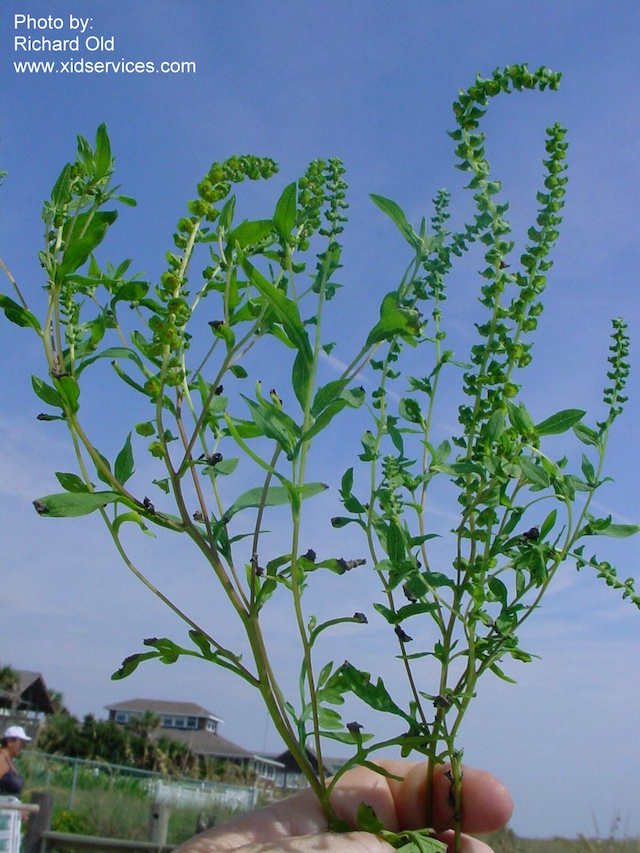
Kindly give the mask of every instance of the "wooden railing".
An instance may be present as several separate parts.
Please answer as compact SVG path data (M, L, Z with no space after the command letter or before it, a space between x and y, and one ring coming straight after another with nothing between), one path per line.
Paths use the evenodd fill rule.
M51 793L33 792L31 795L32 805L20 804L19 808L34 812L30 817L22 853L51 853L55 850L75 850L87 853L122 851L120 853L170 853L176 846L167 844L167 832L170 809L167 805L152 806L150 818L150 841L141 841L66 833L51 830L51 821L53 806L53 797Z

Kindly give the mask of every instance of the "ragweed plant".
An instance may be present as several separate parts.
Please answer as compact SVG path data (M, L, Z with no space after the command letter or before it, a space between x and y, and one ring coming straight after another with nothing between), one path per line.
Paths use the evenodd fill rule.
M193 655L234 672L260 693L277 730L325 809L333 830L346 829L333 812L330 795L345 770L359 764L388 775L372 758L389 747L426 756L428 825L435 766L447 763L456 850L460 846L463 777L458 732L482 674L509 679L500 666L501 659L532 660L519 644L517 631L535 611L563 561L590 568L638 607L633 580L620 581L610 564L584 552L586 536L630 536L640 528L591 515L592 497L604 481L603 464L610 431L625 402L628 342L623 320L614 320L604 419L588 426L585 410L563 409L536 423L521 398L519 376L532 360L532 346L564 204L567 141L559 123L547 128L538 214L517 257L500 181L490 175L480 123L490 99L513 90L557 88L561 76L543 67L531 73L525 65L507 67L461 91L454 105L456 167L467 173L476 213L459 233L447 230L450 196L443 190L435 196L433 216L414 229L397 203L376 194L371 199L396 225L409 246L410 259L397 287L383 298L379 317L338 378L319 386L318 360L333 347L323 336L323 318L337 292L346 209L344 171L340 160L315 160L299 180L286 186L269 218L237 222L233 187L245 180L267 180L278 172L274 160L253 156L233 157L210 168L176 227L164 272L155 286L129 273L130 261L101 267L94 254L118 216L113 204L135 204L112 188L113 160L106 127L99 127L94 146L79 136L77 159L64 167L43 210L46 310L40 322L9 275L19 301L3 296L0 303L10 321L33 330L44 346L48 379L33 377L33 389L49 410L38 417L66 424L77 456L77 471L56 473L64 492L35 499L35 509L44 519L100 513L118 551L129 569L188 625L190 646L165 638L146 638L147 651L129 656L113 678L125 678L148 658L168 663ZM318 663L316 642L322 633L344 622L366 625L368 616L359 611L325 621L305 611L305 592L323 570L339 575L366 564L383 597L371 607L385 620L408 683L411 700L404 708L391 696L381 677L361 671L354 663ZM121 538L125 524L150 535L155 527L181 534L212 569L247 638L250 660L181 610L136 567ZM325 521L361 533L357 552L339 557L302 549L300 531L307 503L329 486L306 478L309 456L323 453L322 434L347 408L369 412L360 458L343 474L338 490L346 514ZM123 398L109 403L127 413L132 393L149 403L149 418L132 424L115 459L108 460L84 427L81 402L92 393L89 377L101 359L108 359L122 383ZM466 363L445 348L447 277L454 264L473 242L485 248L480 301L485 313ZM288 598L302 653L298 696L283 695L260 620L275 595ZM455 488L461 516L450 535L451 566L436 565L427 511L440 484ZM291 375L291 404L257 383L249 389L246 355L270 338ZM431 435L442 372L461 376L462 393L457 434L435 445ZM378 740L357 722L344 723L338 710L348 693L399 722L395 736ZM364 803L358 824L408 852L438 849L437 827L399 835L388 832ZM277 557L264 560L265 519L278 505L289 508L290 529ZM549 454L546 437L571 430L585 448L579 472ZM333 778L325 778L322 757L327 741L351 745L352 755ZM410 632L417 619L428 620L437 638L432 648L413 650ZM134 456L146 450L159 475L133 488ZM422 353L422 375L406 375L406 348ZM366 366L379 380L368 399L357 378ZM317 773L306 748L316 751Z

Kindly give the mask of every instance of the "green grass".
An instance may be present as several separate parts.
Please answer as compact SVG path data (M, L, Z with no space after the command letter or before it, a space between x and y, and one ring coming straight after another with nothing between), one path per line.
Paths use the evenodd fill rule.
M21 760L21 771L25 779L27 791L44 791L53 794L52 830L134 840L149 840L150 814L152 803L145 778L101 771L97 773L94 768L78 765L75 788L72 795L73 767L64 762L38 760L34 757L27 761ZM174 807L171 812L167 839L169 844L178 844L194 835L200 807ZM205 809L206 819L212 816L217 824L233 815L235 810L222 806L212 806Z
M622 838L614 836L618 823L614 821L610 837L604 837L568 839L557 837L546 839L524 839L517 836L508 828L481 838L492 847L495 853L640 853L640 838Z

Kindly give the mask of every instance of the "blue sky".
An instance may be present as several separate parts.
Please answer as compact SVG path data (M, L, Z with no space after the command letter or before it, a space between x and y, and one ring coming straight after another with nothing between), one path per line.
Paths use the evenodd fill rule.
M92 138L99 123L107 122L123 192L138 199L137 209L123 209L101 253L116 262L130 256L152 282L160 275L176 222L210 163L240 152L271 156L281 165L278 177L240 190L241 216L269 217L281 191L316 157L339 156L347 168L350 207L337 308L330 324L338 359L348 361L350 332L374 325L381 296L396 284L407 260L402 240L368 198L371 191L396 199L414 223L431 214L430 200L442 186L452 191L453 224L472 214L463 174L454 169L451 101L476 75L513 62L546 65L564 74L559 93L528 93L495 100L486 118L487 156L504 187L516 239L531 225L541 176L544 128L557 120L570 130L568 200L523 399L537 421L564 407L586 408L592 423L599 416L611 317L625 316L632 340L630 400L612 439L607 472L617 481L600 492L598 510L623 522L638 522L640 388L635 354L640 337L638 220L639 78L637 55L640 10L634 2L436 2L429 0L295 2L139 0L107 4L96 0L3 2L0 6L0 168L10 172L0 191L0 253L36 312L43 282L37 256L42 241L40 209L61 167L74 155L76 133ZM34 420L42 405L30 391L30 374L43 375L42 355L28 334L4 322L0 326L0 533L3 584L0 661L42 672L48 684L62 691L73 714L103 713L103 705L135 696L195 700L227 720L222 734L250 749L280 748L256 696L226 673L190 662L167 668L152 661L124 682L110 682L110 673L150 635L181 637L182 627L121 566L97 517L56 522L37 518L30 501L57 489L54 470L73 470L72 454L62 427ZM484 683L462 731L466 760L494 771L511 787L517 804L512 826L522 836L593 833L592 813L604 833L617 813L629 834L640 833L637 735L639 614L588 575L566 565L541 610L521 633L523 646L543 660L509 669L520 683L514 687L495 680ZM14 51L14 14L93 17L93 33L115 39L113 54L81 52L85 59L183 60L197 63L195 75L16 74L13 61L61 58ZM207 625L222 625L230 643L238 637L203 566L168 539L149 544L132 537L131 549L148 575ZM473 341L480 258L476 252L460 262L449 286L449 329L457 353L462 359ZM104 371L104 388L89 411L97 443L117 453L128 430L108 397L114 385ZM364 576L353 573L312 590L313 607L362 609ZM372 618L358 661L401 691L400 679L385 658L385 624ZM335 435L330 453L315 462L315 475L335 485L360 444L355 433ZM285 686L295 683L293 639L276 602L270 625ZM598 553L617 565L621 576L638 575L638 539L598 541ZM304 534L341 553L360 547L313 517ZM343 659L345 643L357 649L361 637L352 629L326 642L326 658ZM253 361L267 387L285 381L279 364ZM455 397L447 392L438 430L451 432ZM447 499L433 510L434 525L452 525ZM332 497L317 498L318 518L333 513ZM142 484L152 468L140 455L137 476ZM323 366L326 381L336 375L329 362ZM561 457L564 438L552 448Z

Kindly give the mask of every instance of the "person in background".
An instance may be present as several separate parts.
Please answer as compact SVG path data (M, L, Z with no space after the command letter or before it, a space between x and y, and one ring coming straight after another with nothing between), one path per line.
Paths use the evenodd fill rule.
M23 743L31 741L21 726L10 726L5 731L0 743L0 795L20 797L24 782L14 763L14 759L20 754Z

